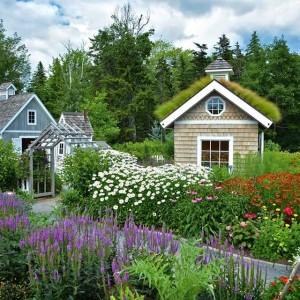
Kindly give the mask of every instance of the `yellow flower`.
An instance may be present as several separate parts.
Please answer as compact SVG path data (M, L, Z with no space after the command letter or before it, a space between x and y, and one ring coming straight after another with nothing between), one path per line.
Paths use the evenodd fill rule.
M298 215L299 214L294 214L294 217L297 217Z
M285 227L290 227L290 225L289 224L285 224Z
M292 221L296 220L294 219L296 218L291 218Z
M280 211L280 208L276 208L276 211Z
M266 206L262 206L263 210L264 209L268 208Z
M274 206L276 206L276 203L271 204Z
M263 218L266 220L269 218L266 216Z

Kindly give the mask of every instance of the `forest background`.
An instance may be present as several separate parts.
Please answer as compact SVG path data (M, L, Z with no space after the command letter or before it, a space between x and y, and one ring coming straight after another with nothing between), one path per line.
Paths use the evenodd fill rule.
M300 53L291 53L284 36L274 38L272 44L262 45L259 38L259 32L253 31L246 49L241 49L238 42L232 45L226 34L221 35L216 42L213 51L210 55L205 41L194 41L197 50L182 50L163 40L151 41L155 29L148 29L149 15L136 16L129 3L113 13L111 25L98 30L97 34L90 38L91 45L87 48L83 43L79 49L72 46L72 41L67 42L65 53L53 58L52 63L46 68L40 61L35 71L31 69L28 50L16 32L13 36L7 36L3 21L0 22L0 83L13 81L19 92L33 92L37 94L54 118L58 119L61 113L67 111L82 111L87 108L95 133L94 140L104 140L110 144L129 142L139 142L154 136L164 139L164 133L156 136L159 126L153 111L158 105L170 99L179 92L188 87L196 80L206 75L203 69L219 55L233 66L234 74L231 79L267 98L276 104L281 110L283 120L266 131L266 138L280 145L282 150L293 152L299 151L300 143Z

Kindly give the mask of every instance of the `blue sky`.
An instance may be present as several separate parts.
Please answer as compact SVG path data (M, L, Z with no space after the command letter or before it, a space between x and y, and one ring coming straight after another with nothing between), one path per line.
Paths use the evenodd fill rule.
M232 47L237 41L244 50L252 33L256 30L263 45L272 42L275 36L279 37L284 36L292 52L300 53L300 0L147 0L131 0L127 1L113 0L0 0L1 19L3 19L6 34L10 36L15 32L21 37L29 52L33 71L40 60L46 68L51 64L52 58L64 53L69 42L76 48L83 44L88 48L90 38L97 34L98 30L110 25L112 21L111 16L119 5L120 8L129 1L136 15L149 13L150 17L149 28L155 29L154 39L162 38L175 46L185 49L194 49L194 42L207 44L210 52L220 36L224 33L230 39Z

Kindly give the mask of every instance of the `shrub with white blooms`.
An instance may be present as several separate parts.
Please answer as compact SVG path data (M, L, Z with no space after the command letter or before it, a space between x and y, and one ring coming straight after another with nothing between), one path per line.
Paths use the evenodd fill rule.
M105 207L111 207L123 218L131 212L134 216L137 222L150 223L154 223L159 224L165 222L169 211L188 189L190 185L196 184L200 181L208 178L208 169L194 165L166 165L158 167L145 167L138 165L136 159L128 154L110 150L106 151L110 158L111 166L107 171L100 172L94 175L90 189L92 196L93 205L88 205L98 210Z

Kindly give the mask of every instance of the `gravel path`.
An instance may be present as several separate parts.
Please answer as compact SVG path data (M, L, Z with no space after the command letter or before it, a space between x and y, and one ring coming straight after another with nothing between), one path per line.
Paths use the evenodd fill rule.
M292 268L291 266L281 264L273 263L262 261L260 261L260 265L262 270L263 275L267 274L267 282L270 282L274 280L274 277L284 276L288 276L291 274ZM45 214L49 214L53 209L59 199L57 198L48 198L46 199L39 199L36 204L33 205L33 210L36 212Z

